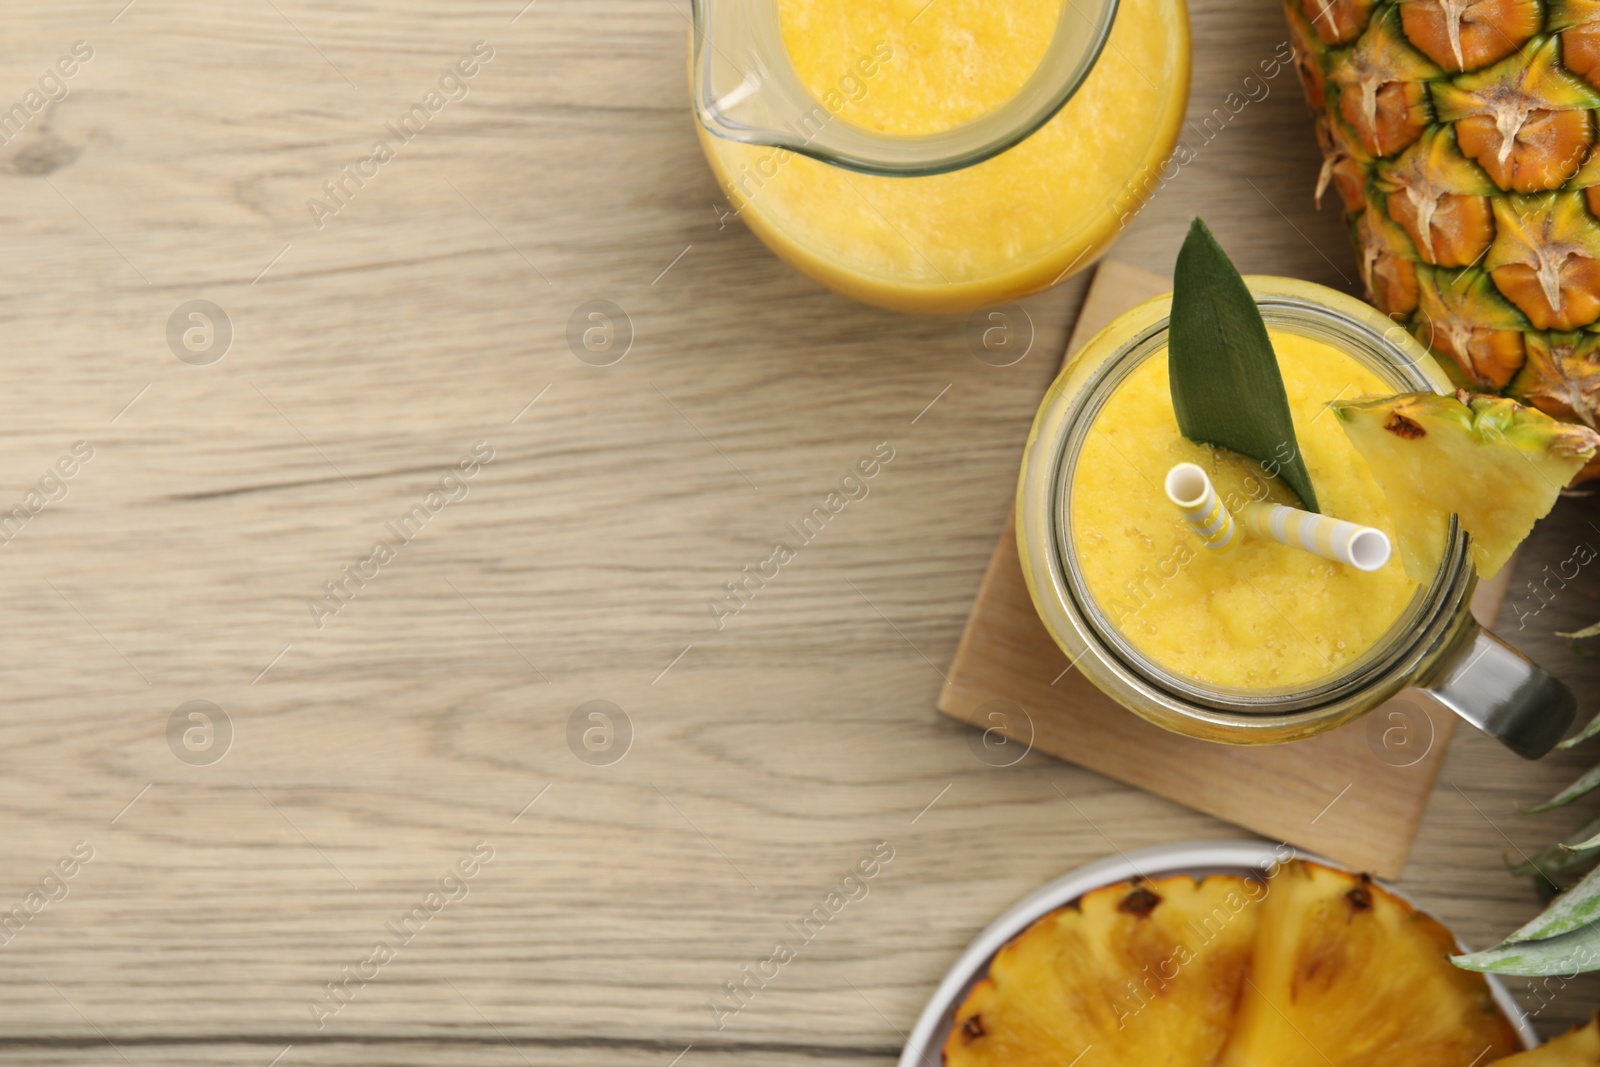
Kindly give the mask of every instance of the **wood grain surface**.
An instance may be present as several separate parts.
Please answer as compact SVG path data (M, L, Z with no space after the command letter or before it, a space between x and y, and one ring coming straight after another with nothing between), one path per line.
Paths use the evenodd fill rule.
M1026 428L1077 310L1081 278L1027 301L1041 356L996 369L967 350L962 320L901 316L857 306L798 277L723 212L686 109L684 0L461 1L64 0L0 11L0 112L27 98L80 40L94 53L0 150L0 514L22 507L1 549L0 912L33 907L0 946L0 1063L167 1064L885 1064L959 949L1000 910L1045 880L1113 850L1240 830L1043 756L993 769L933 705L1008 505ZM1117 245L1118 258L1164 273L1197 206L1244 269L1351 286L1353 263L1335 213L1311 207L1317 150L1287 73L1198 150ZM1511 805L1548 795L1595 756L1569 753L1535 766L1458 731L1402 885L1473 944L1489 943L1538 909L1532 887L1505 874L1501 857L1548 841L1594 808L1526 818ZM1550 632L1600 618L1600 577L1588 568L1535 617L1518 587L1592 536L1593 501L1569 500L1524 552L1500 629L1574 684L1590 714L1600 669ZM1209 114L1286 36L1275 7L1204 0L1196 5L1193 117ZM882 441L895 455L856 500L721 629L707 604ZM329 216L307 208L481 40L494 53L450 103ZM882 841L894 859L735 1015L709 1008ZM613 301L632 324L627 358L600 368L567 347L568 319L590 300ZM192 300L214 302L232 324L229 346L176 359L168 322ZM1548 994L1537 1023L1553 1031L1600 1005L1600 982L1585 978ZM420 506L428 521L359 587L351 574ZM591 700L614 703L615 747L580 761ZM430 918L374 972L373 946L418 907ZM349 602L320 620L307 605L338 579ZM179 708L213 702L208 738ZM444 880L483 841L494 858ZM479 441L494 457L462 479Z

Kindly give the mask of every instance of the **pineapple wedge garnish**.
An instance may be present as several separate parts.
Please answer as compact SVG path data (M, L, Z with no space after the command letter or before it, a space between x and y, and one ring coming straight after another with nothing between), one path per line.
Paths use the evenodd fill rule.
M1600 434L1585 426L1562 423L1537 410L1500 397L1462 392L1454 396L1420 393L1332 402L1331 406L1354 447L1362 454L1389 500L1405 571L1415 582L1430 583L1442 559L1450 515L1455 514L1471 537L1470 550L1480 578L1494 577L1539 519L1549 513L1559 493L1600 449Z
M943 1052L945 1067L1123 1067L1211 1067L1227 1038L1244 985L1265 884L1234 876L1178 877L1118 883L1091 892L1037 921L997 954L985 979L975 986L958 1011Z

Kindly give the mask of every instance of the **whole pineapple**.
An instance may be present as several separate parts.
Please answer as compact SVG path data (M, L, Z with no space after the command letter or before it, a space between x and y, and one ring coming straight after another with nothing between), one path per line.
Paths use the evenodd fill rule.
M1287 0L1302 85L1315 114L1325 159L1317 190L1318 201L1331 184L1344 202L1370 300L1431 348L1462 385L1476 392L1501 392L1563 420L1596 428L1600 406L1600 0ZM1599 459L1579 477L1600 475Z

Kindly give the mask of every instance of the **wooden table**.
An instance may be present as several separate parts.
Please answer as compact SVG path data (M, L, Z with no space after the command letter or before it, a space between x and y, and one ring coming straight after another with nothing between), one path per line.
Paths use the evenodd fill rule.
M932 704L1007 507L1025 430L1082 295L1081 278L1026 303L1040 331L1037 355L1002 370L971 357L959 319L906 317L857 306L798 277L720 210L685 104L682 0L315 4L300 0L65 0L0 15L0 106L9 107L81 39L94 53L1 153L1 510L23 507L3 550L5 647L0 659L0 913L52 895L0 947L0 1062L105 1064L885 1064L958 949L999 911L1042 881L1110 851L1237 830L1037 755L1008 770L986 766ZM1117 256L1166 271L1195 204L1245 267L1349 286L1353 262L1333 212L1311 208L1316 152L1297 89L1284 75L1199 152L1122 239ZM1511 803L1551 793L1592 755L1526 765L1462 730L1403 885L1474 944L1488 943L1537 909L1532 888L1502 872L1501 854L1549 841L1580 815L1517 816ZM1600 575L1589 569L1519 633L1514 612L1521 582L1592 535L1593 502L1568 501L1526 550L1503 627L1595 704L1596 662L1548 633L1600 618ZM1193 115L1208 113L1286 36L1275 10L1206 0L1197 6ZM895 452L870 489L720 630L706 604L881 441ZM708 1007L881 841L893 861L735 1016ZM321 217L307 206L480 39L494 50L457 100ZM575 307L600 298L625 308L634 333L628 357L607 368L580 363L564 340ZM173 356L168 319L194 299L223 308L233 337L191 335L188 363ZM1585 978L1557 992L1538 1023L1555 1030L1600 1005L1600 983ZM372 547L409 514L412 536L381 562ZM584 731L610 721L613 747L582 760ZM408 914L407 940L384 962L372 947ZM337 579L347 599L309 607Z

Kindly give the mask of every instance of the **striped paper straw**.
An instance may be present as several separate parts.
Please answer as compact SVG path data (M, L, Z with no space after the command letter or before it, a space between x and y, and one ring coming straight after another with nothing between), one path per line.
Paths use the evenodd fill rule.
M1265 538L1370 572L1380 569L1391 557L1392 547L1388 537L1381 530L1273 503L1253 502L1240 509L1240 522L1254 536Z
M1239 540L1238 531L1232 515L1224 506L1204 470L1194 463L1180 463L1171 468L1165 479L1165 490L1168 497L1178 508L1193 531L1211 551L1226 555L1236 550Z

